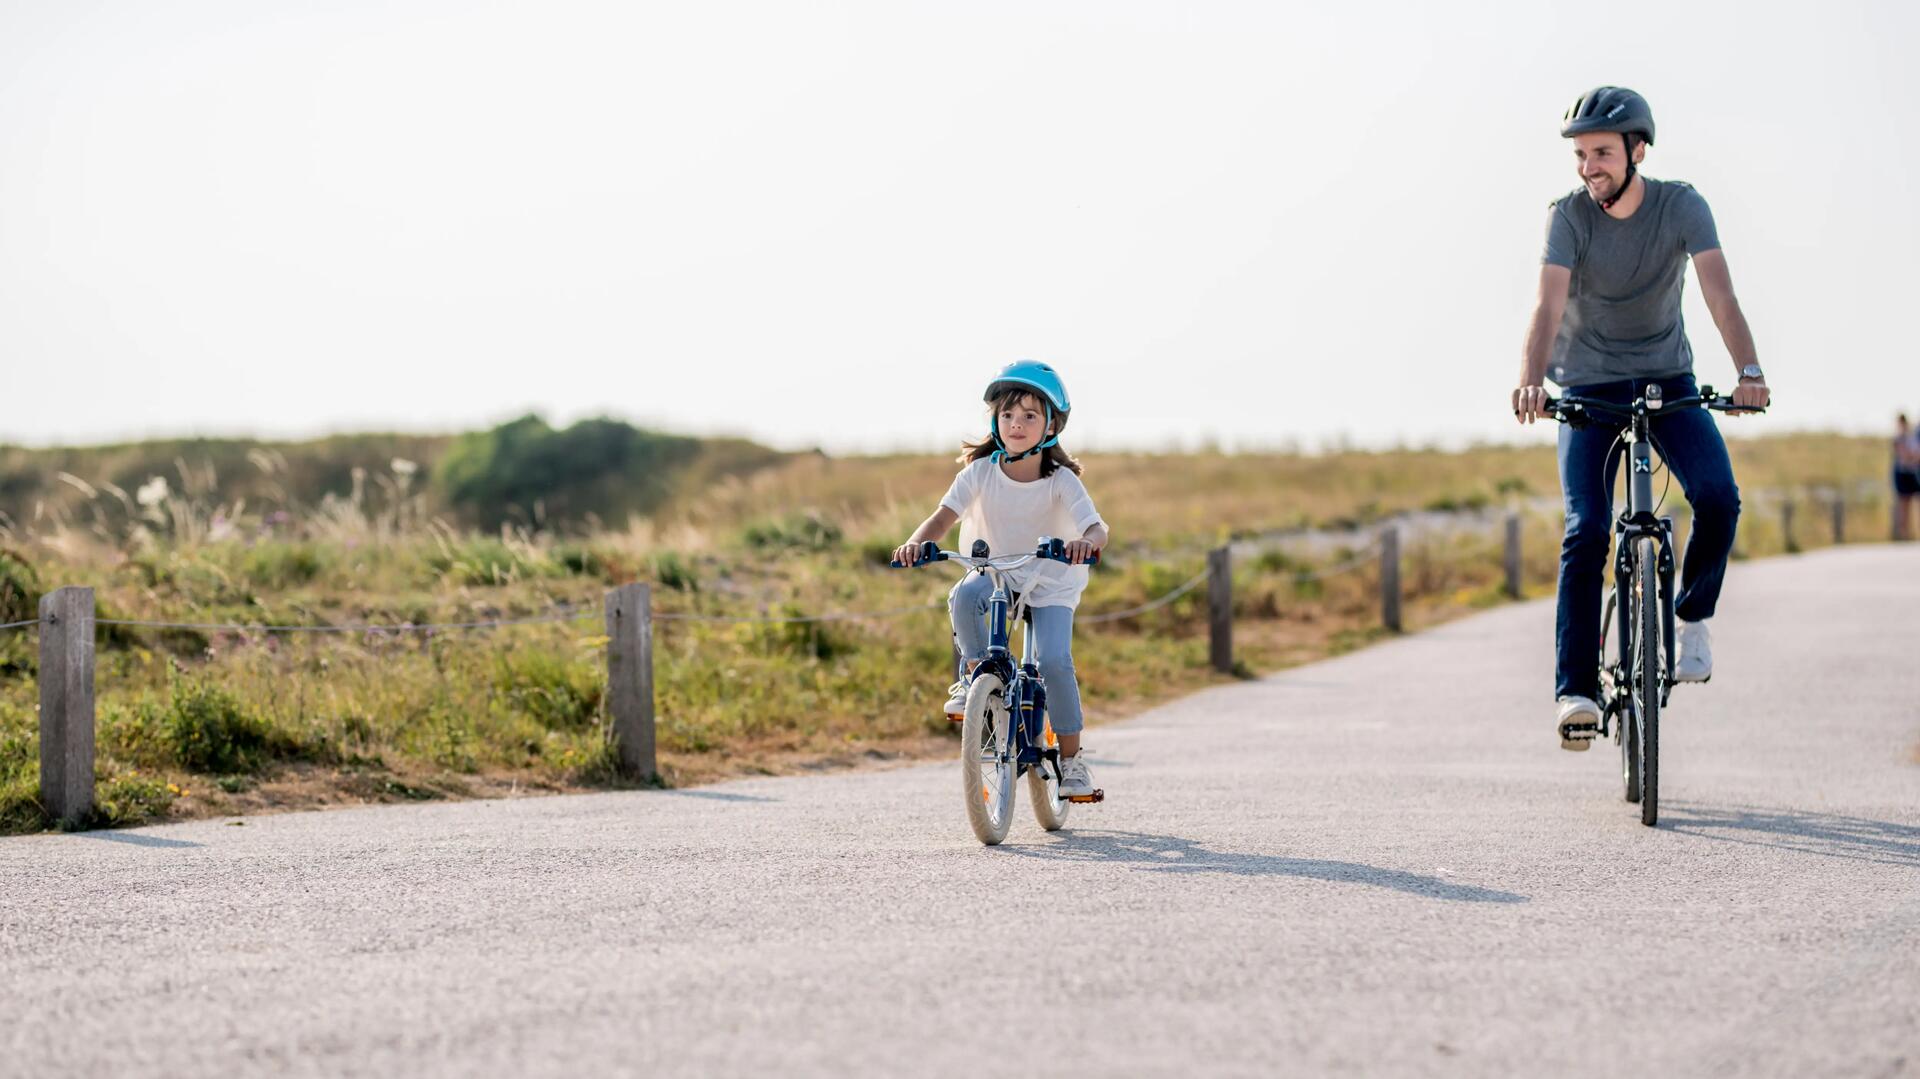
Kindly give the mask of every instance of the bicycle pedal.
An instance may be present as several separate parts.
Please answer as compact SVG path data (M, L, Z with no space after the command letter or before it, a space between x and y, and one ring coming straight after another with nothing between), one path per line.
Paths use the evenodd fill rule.
M1571 751L1582 752L1587 750L1598 737L1598 726L1593 724L1581 724L1579 725L1562 725L1559 730L1561 749Z
M1091 795L1068 796L1066 800L1071 803L1081 804L1096 803L1104 801L1104 791L1096 788Z

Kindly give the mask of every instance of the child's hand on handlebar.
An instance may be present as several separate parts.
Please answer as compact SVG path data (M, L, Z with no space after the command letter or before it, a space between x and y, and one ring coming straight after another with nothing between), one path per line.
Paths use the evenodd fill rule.
M1100 549L1086 539L1076 539L1065 543L1063 553L1068 562L1072 564L1082 564L1088 562Z
M914 566L918 560L918 551L920 544L910 540L898 547L893 551L892 561L900 566L907 567Z

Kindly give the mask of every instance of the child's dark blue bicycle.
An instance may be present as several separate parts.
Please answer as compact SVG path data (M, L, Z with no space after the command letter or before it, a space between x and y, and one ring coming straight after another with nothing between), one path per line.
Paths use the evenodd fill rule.
M1008 832L1016 800L1015 781L1026 775L1037 821L1048 832L1064 827L1071 802L1102 802L1104 792L1064 799L1059 793L1061 762L1057 739L1047 719L1045 683L1032 659L1032 629L1024 599L1008 589L1004 573L1039 558L1069 563L1062 540L1042 537L1033 553L992 558L985 541L975 541L971 556L939 549L931 540L921 545L914 566L954 560L990 577L994 585L989 607L989 643L987 655L971 676L961 740L963 789L969 822L977 838L985 845L999 844ZM1022 658L1016 664L1010 649L1009 622L1017 620L1028 623Z

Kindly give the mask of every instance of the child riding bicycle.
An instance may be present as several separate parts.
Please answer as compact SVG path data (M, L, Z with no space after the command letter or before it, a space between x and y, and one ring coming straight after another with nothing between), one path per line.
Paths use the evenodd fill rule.
M989 405L989 436L963 445L959 461L963 466L937 508L895 552L895 561L911 566L921 543L938 540L959 522L962 549L981 539L998 555L1030 550L1040 536L1079 536L1064 545L1069 564L1038 559L1008 572L1010 586L1023 596L1031 615L1035 659L1048 690L1048 710L1062 758L1061 796L1091 795L1094 789L1089 770L1079 756L1083 716L1071 650L1073 615L1089 578L1085 562L1109 542L1109 532L1079 476L1083 468L1058 443L1072 406L1062 379L1049 364L1019 360L1005 367L989 384L982 399ZM951 591L949 603L953 632L968 672L951 686L945 713L958 722L965 712L970 677L987 653L986 617L993 585L987 576L971 573Z

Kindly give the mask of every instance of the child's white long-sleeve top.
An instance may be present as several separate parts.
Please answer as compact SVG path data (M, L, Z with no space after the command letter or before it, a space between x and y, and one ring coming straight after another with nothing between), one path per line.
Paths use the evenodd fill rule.
M1040 536L1056 537L1069 541L1081 538L1090 527L1103 522L1080 478L1066 467L1056 468L1050 476L1031 482L1015 482L989 457L962 467L940 504L961 517L961 552L969 552L974 539L986 539L993 557L1031 552ZM1037 559L1009 573L1009 584L1026 596L1029 607L1057 606L1076 607L1088 581L1088 567Z

